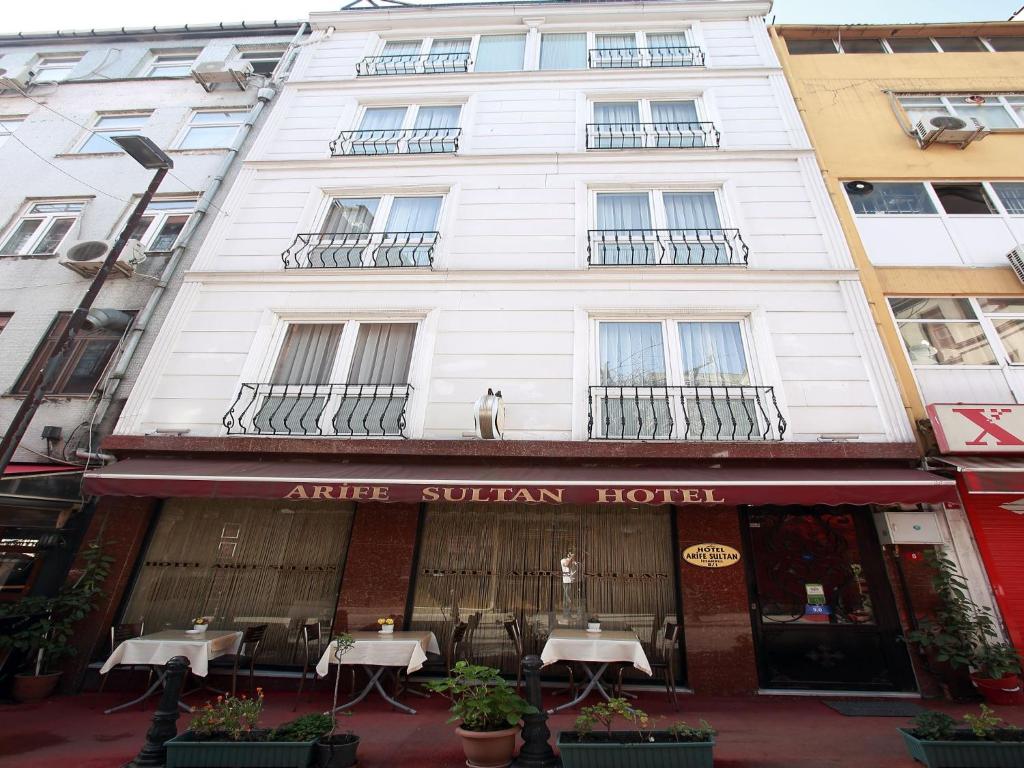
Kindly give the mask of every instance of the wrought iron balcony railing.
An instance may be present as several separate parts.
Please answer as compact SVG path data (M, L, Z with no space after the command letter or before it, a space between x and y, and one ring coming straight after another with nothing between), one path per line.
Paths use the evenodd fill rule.
M759 441L780 441L788 427L777 403L773 386L724 385L719 386L590 386L589 391L588 431L590 439L625 440Z
M466 51L443 53L383 55L363 58L356 66L357 76L411 75L419 74L460 73L468 72L470 65L470 53Z
M738 229L722 228L683 228L679 229L612 229L590 230L588 234L588 264L592 266L623 266L634 265L691 266L744 266L748 263L749 249L742 239Z
M711 122L654 122L652 123L589 123L586 128L586 149L685 148L715 148L719 147L720 133Z
M427 128L366 130L344 131L329 145L333 156L352 155L371 155L438 153L455 153L458 149L461 129L457 127Z
M439 233L435 231L416 232L311 233L298 234L292 244L281 254L285 269L422 267L432 267L434 250L439 240Z
M705 62L704 52L701 48L693 46L660 46L654 47L638 48L634 47L606 49L589 49L588 54L588 63L590 68L650 68L673 67L702 67Z
M404 437L406 407L414 387L409 384L290 384L245 383L223 419L228 434L309 436L368 437Z

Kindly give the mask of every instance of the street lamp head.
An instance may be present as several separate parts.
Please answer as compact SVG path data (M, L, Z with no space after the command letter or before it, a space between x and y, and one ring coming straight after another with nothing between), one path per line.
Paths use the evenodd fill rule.
M141 135L123 135L110 138L138 163L147 169L168 169L173 168L173 160L165 153L149 138Z

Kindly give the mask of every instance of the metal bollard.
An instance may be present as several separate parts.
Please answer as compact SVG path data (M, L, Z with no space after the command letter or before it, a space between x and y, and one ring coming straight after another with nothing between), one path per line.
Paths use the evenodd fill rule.
M185 676L189 666L188 658L182 656L175 656L166 663L166 672L164 688L151 725L146 734L146 743L135 758L124 768L159 768L165 765L166 759L165 742L177 735L176 722L180 715L178 703Z
M540 671L542 664L540 657L536 655L528 655L523 658L523 665L526 688L526 698L537 710L536 714L525 715L522 736L524 744L517 757L512 764L513 768L560 768L561 760L555 754L549 742L551 734L547 724L548 716L543 707L540 682Z

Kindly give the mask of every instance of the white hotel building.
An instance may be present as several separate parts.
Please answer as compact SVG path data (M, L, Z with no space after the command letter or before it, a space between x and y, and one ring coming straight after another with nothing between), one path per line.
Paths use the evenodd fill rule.
M502 623L517 619L529 650L554 629L597 615L608 628L633 627L651 653L677 654L679 683L722 693L781 688L911 691L916 687L884 554L871 519L874 506L942 501L951 494L950 482L915 469L916 445L854 266L764 24L770 2L746 0L666 0L642 2L537 2L351 8L312 15L312 44L305 46L187 276L106 450L120 460L86 478L110 519L148 521L134 546L141 559L134 583L122 585L123 620L181 621L198 611L237 626L248 616L275 617L263 662L287 664L296 628L314 619L353 629L390 613L407 626L449 634L456 616L471 621L475 659L514 672L516 660ZM685 549L710 541L739 551L739 565L706 570L685 560ZM481 405L504 414L497 440L488 413L476 427L477 400L489 390L502 395ZM674 650L655 642L668 624L682 626ZM158 597L171 579L182 579L178 598ZM559 561L576 553L568 583Z

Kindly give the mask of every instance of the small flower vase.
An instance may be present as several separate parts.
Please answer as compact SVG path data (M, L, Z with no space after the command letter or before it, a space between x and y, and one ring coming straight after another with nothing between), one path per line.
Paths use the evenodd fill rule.
M601 632L601 626L600 622L587 622L587 630L590 632Z
M210 625L208 624L195 624L193 627L194 631L201 633L205 633Z
M394 624L383 624L380 631L383 634L393 634L394 630Z

